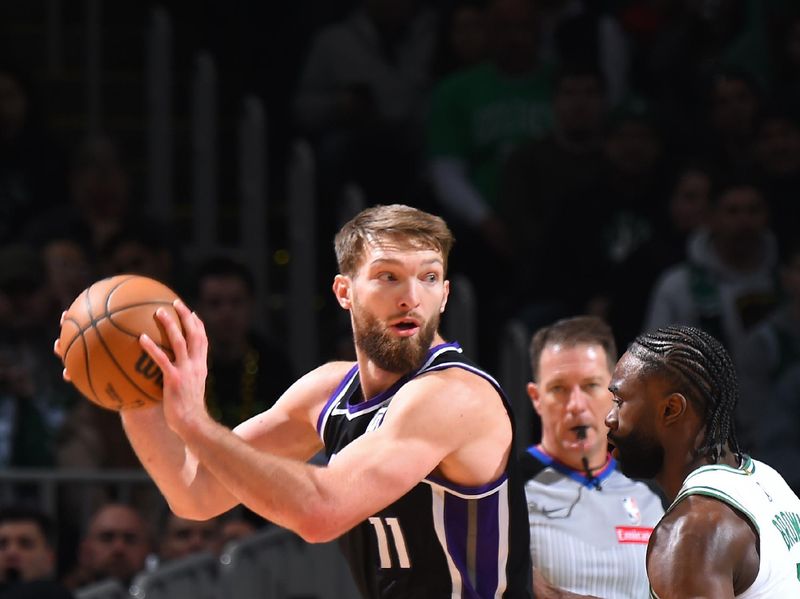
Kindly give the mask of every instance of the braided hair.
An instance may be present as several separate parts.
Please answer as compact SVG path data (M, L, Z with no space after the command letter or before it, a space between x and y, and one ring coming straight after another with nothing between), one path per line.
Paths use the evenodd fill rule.
M718 340L704 331L691 326L668 326L639 336L632 342L629 352L644 363L647 371L661 375L674 384L678 390L698 407L703 415L706 428L702 446L697 451L697 455L706 455L715 463L725 453L726 445L737 457L741 454L734 426L734 411L739 394L735 368L729 354Z

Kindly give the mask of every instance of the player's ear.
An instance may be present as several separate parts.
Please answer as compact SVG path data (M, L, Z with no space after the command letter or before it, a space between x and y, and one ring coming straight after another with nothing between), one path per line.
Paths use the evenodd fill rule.
M351 295L351 280L346 276L341 274L337 274L334 279L332 289L340 306L344 309L349 310L352 304Z
M439 311L442 313L444 312L448 300L450 288L450 280L444 280L443 288L444 290L442 302L441 302Z
M539 388L537 384L533 382L528 382L526 388L527 393L532 403L533 407L537 414L540 414L540 395Z
M674 424L682 419L686 413L688 408L688 401L684 395L680 393L672 393L663 400L662 407L662 413L665 425L668 426Z

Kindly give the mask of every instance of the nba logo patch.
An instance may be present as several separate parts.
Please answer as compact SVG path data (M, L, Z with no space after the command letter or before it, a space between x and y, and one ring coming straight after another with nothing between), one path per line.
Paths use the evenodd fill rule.
M378 410L369 423L365 432L369 432L377 429L381 425L385 415L388 406L384 406Z
M622 499L623 506L632 525L637 525L641 523L641 513L635 498L631 497L626 497Z

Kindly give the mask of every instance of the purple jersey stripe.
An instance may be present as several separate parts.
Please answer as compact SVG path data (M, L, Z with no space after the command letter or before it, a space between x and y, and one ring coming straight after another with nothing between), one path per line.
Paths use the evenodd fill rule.
M502 508L499 504L499 494L495 494L478 501L478 534L476 538L480 539L477 549L479 569L477 576L477 589L479 597L494 597L498 585L498 560L500 541L500 535L498 519L498 513Z
M462 599L479 599L483 597L493 597L498 584L498 555L499 539L498 516L498 498L497 493L482 499L468 499L445 493L444 516L445 531L448 550L462 577Z

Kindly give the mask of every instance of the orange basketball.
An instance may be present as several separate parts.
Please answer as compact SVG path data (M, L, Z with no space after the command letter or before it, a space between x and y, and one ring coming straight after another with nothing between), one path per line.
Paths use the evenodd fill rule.
M172 303L178 296L164 284L143 276L125 274L112 277L94 283L81 293L68 310L62 323L59 342L63 362L69 378L78 390L91 401L105 408L116 411L144 406L162 400L163 377L160 369L139 344L139 336L144 332L172 357L166 332L154 314L159 307L167 309L177 318Z

